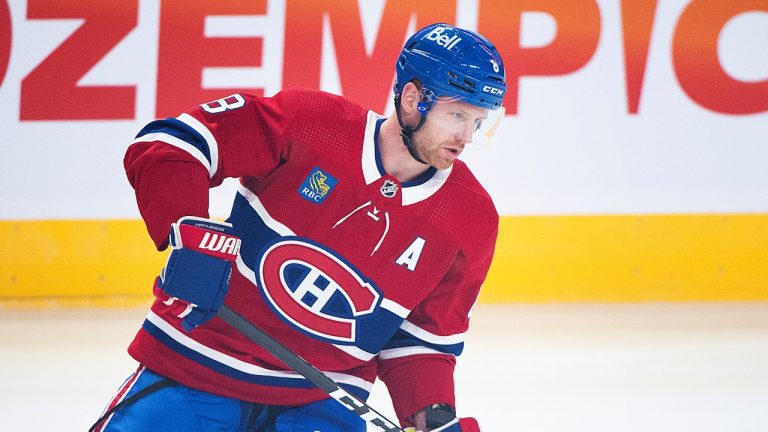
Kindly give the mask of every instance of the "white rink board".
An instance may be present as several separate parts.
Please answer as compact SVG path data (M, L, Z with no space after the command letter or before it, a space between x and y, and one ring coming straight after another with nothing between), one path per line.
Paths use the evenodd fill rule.
M460 356L457 371L457 401L460 414L477 416L485 431L590 432L688 432L763 432L768 421L768 313L768 303L689 303L683 304L577 305L478 305L464 355ZM120 383L136 368L125 350L147 311L143 308L132 309L4 310L0 316L0 413L4 430L74 432L87 430ZM369 403L387 415L393 415L384 387L378 382Z
M494 148L469 148L463 156L491 193L502 215L552 214L743 213L768 213L768 140L768 111L739 115L719 113L700 106L682 90L672 64L672 45L681 14L690 1L659 1L650 37L646 72L637 114L628 114L620 2L603 0L597 2L600 14L600 40L588 62L574 72L563 75L521 77L516 115L508 115ZM160 1L139 0L137 26L80 79L79 86L134 85L136 93L135 117L121 120L20 121L21 82L78 28L78 20L27 19L26 1L10 0L9 6L13 37L7 71L0 87L0 151L3 155L0 170L0 219L87 219L139 217L133 195L122 168L122 155L141 126L155 118ZM282 1L268 1L266 16L224 20L211 17L206 25L213 37L220 33L264 36L263 66L252 70L208 68L203 71L203 84L208 87L245 86L261 87L268 96L281 88L283 36L287 5ZM718 37L718 59L728 76L745 83L766 83L768 73L768 10L742 13L727 22ZM520 40L521 46L546 46L557 35L557 23L545 13L523 13ZM325 23L320 88L334 92L341 92L332 39L344 32ZM361 2L361 23L367 48L372 48L384 8L384 1ZM456 23L471 29L478 27L479 1L457 1ZM211 205L214 216L226 216L233 190L231 182L215 192Z

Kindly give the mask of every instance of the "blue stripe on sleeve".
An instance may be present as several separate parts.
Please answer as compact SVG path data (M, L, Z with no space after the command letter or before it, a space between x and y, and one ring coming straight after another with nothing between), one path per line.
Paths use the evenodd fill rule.
M396 315L392 312L379 306L374 312L357 320L358 327L357 331L359 335L365 335L364 339L359 337L355 344L359 348L370 353L378 353L382 348L391 338L404 319Z
M169 118L162 120L157 120L149 123L137 134L135 138L139 138L147 134L154 133L164 133L175 137L191 145L199 150L204 156L208 160L209 164L212 163L209 145L202 135L188 125L175 118Z
M463 350L464 344L463 342L447 345L435 344L429 343L412 335L404 330L400 329L389 341L384 349L386 350L398 348L403 348L419 346L429 348L444 353L459 356Z

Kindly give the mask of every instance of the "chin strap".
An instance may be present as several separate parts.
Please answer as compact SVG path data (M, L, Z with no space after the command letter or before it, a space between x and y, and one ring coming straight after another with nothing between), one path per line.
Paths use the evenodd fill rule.
M419 123L414 128L402 121L400 93L394 96L394 104L397 117L401 130L401 137L410 155L418 162L426 165L427 163L422 160L416 153L413 147L412 138L412 134L419 130L425 122L426 118L426 113L427 107L423 102L419 102L419 106L418 108L421 115Z

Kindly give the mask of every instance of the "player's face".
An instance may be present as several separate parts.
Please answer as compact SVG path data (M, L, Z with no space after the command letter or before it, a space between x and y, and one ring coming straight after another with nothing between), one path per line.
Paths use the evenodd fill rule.
M418 155L426 163L438 169L444 169L450 167L459 156L467 143L472 142L473 136L479 126L488 115L488 110L464 102L440 100L433 105L427 116L427 120L422 128L414 134L414 144Z

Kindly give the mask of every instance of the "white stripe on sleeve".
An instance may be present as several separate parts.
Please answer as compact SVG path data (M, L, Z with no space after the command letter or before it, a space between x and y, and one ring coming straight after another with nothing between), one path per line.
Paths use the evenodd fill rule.
M424 354L436 354L450 356L454 355L442 352L429 348L421 346L413 346L411 347L406 347L383 350L379 353L379 358L383 360L391 359L409 356Z
M210 165L210 176L212 177L217 173L219 154L217 141L209 129L205 125L195 118L188 114L184 113L177 117L178 120L186 124L192 128L202 136L208 145L211 162Z
M437 335L421 328L406 320L400 326L401 329L418 338L431 344L440 345L452 345L464 342L465 333L454 334L445 336Z

